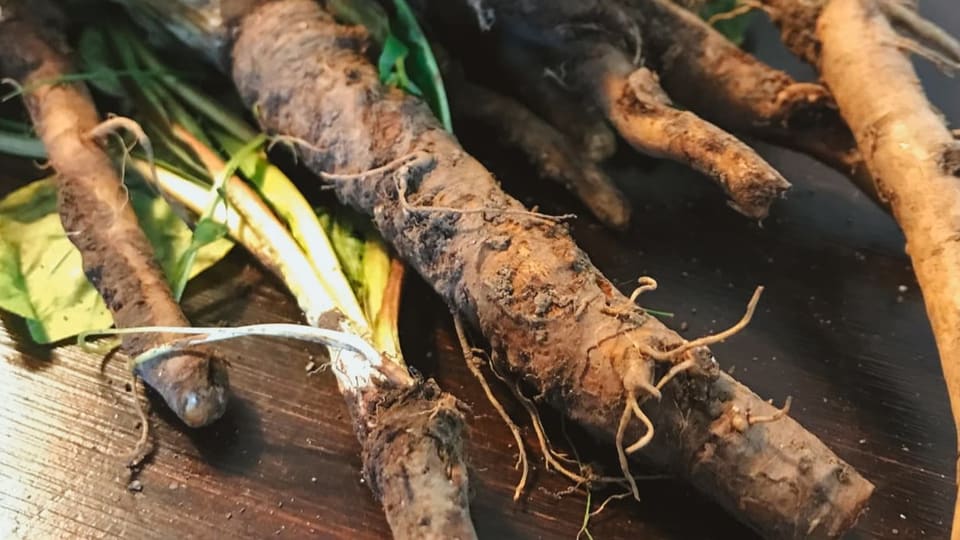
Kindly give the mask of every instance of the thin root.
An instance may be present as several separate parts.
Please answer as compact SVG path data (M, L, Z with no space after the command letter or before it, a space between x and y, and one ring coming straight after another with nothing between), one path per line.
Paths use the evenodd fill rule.
M747 423L750 426L757 424L773 422L781 419L789 413L792 402L792 396L788 396L785 401L784 406L772 414L759 416L752 416L748 411L746 415Z
M960 70L960 60L954 60L948 57L939 51L923 45L915 40L902 36L897 36L893 43L900 50L913 53L929 61L935 65L943 72L950 75L956 71Z
M741 320L730 328L722 332L702 337L692 341L685 342L671 349L664 351L658 350L647 344L634 340L630 334L636 327L619 330L612 334L599 339L595 344L591 345L590 350L598 347L607 341L623 336L627 337L635 348L648 357L656 361L667 362L672 362L675 357L693 348L706 346L723 341L741 331L751 320L764 287L759 285L754 293ZM667 376L671 378L682 371L686 371L690 367L686 367L673 373L668 372ZM651 393L655 395L659 393L660 386L652 387L657 390ZM670 379L660 382L666 384ZM639 385L637 388L647 389Z
M736 18L746 14L755 9L767 11L766 6L751 0L740 0L734 8L728 11L715 14L708 18L706 22L713 27L718 22Z
M630 302L632 303L636 302L637 298L644 293L656 290L658 286L657 282L654 278L647 276L641 276L638 280L639 287L634 290L630 296Z
M919 15L914 9L897 0L884 0L879 3L882 10L887 16L892 21L928 46L939 51L950 58L955 62L960 62L960 43L941 28L935 24Z
M567 214L555 216L524 210L516 210L496 208L484 208L462 209L442 206L422 205L411 205L406 197L409 172L416 165L431 167L435 162L434 157L428 153L419 150L404 155L381 166L359 173L344 174L320 173L321 178L328 181L357 181L391 172L395 175L399 203L406 212L446 212L458 214L489 213L504 215L518 215L556 223L569 219L575 218L576 214ZM314 147L297 138L287 137L285 138L313 149Z
M526 485L529 471L528 458L519 428L506 411L503 406L493 393L485 377L480 369L478 360L474 353L474 349L469 344L461 318L454 314L453 319L458 339L463 352L465 363L473 376L481 386L488 400L501 417L513 435L518 449L518 459L517 466L521 467L522 473L514 492L513 500L517 501L521 496Z
M623 499L632 496L632 493L628 492L624 493L613 494L609 496L600 504L598 508L590 513L590 517L595 517L604 511L606 507L611 501Z
M670 369L660 380L655 387L658 390L662 390L662 388L676 376L695 367L697 364L696 360L689 359L672 366Z
M9 85L13 87L12 91L0 97L0 103L7 101L12 98L16 96L21 95L24 91L24 87L17 80L8 77L0 79L0 84L4 84Z
M154 185L159 185L154 156L153 148L149 138L139 123L132 119L121 116L113 116L93 127L83 137L90 140L102 138L121 129L133 134L136 138L137 142L143 149L147 156L147 160L149 164L152 178ZM124 144L125 154L131 149Z
M631 493L636 500L640 501L639 491L635 480L634 480L630 471L628 458L624 444L624 434L633 414L630 403L626 403L618 426L615 442L617 450L620 468L629 486Z
M547 436L538 412L534 404L521 392L516 384L509 381L491 366L493 373L505 384L509 387L511 391L527 412L531 419L532 424L548 470L552 468L578 485L590 485L596 483L621 482L620 478L601 477L588 472L587 476L574 472L565 466L563 462L577 464L583 472L584 468L579 461L573 460L554 450L552 445Z
M509 385L515 396L529 414L548 470L552 468L578 485L589 485L600 480L592 475L585 476L569 469L561 460L572 461L555 451L545 433L540 417L531 401L519 391L515 385Z
M138 380L132 369L130 371L132 381L131 382L134 403L134 407L139 418L140 426L140 435L133 449L125 458L128 468L136 468L148 458L155 448L149 442L150 434L149 418L144 405L140 398L137 382Z
M647 446L654 437L655 431L653 424L640 406L635 394L631 393L628 397L627 402L634 415L644 424L646 431L644 435L634 443L628 447L624 449L627 454L632 454Z
M764 288L763 286L758 286L753 295L741 320L726 330L718 333L706 336L690 341L684 343L672 349L665 351L657 351L648 346L642 351L658 361L669 361L678 355L691 349L708 346L725 340L740 332L750 323Z

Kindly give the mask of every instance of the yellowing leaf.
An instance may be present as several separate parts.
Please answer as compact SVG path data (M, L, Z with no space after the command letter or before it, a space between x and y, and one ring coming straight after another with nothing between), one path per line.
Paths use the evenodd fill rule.
M34 182L10 194L0 202L0 308L25 318L32 338L39 343L49 343L74 336L83 331L108 327L113 324L111 315L83 272L80 254L67 237L61 225L56 206L56 185L51 179ZM143 190L130 188L131 203L148 238L153 245L157 259L169 279L179 258L191 243L191 232L163 199ZM210 267L228 252L233 243L219 239L199 250L191 277Z

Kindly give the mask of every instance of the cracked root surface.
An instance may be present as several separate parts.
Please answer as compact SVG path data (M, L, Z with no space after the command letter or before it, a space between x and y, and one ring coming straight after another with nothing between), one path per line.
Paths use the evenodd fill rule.
M362 177L345 177L335 182L336 194L345 202L369 214L383 235L419 274L489 340L501 367L529 381L547 401L602 439L613 443L625 401L624 380L629 368L653 364L639 352L638 343L660 350L676 347L684 340L628 301L576 247L564 225L520 213L522 206L503 192L489 172L461 149L421 102L382 86L364 54L366 42L361 32L337 25L310 0L285 0L261 6L241 21L233 51L233 78L247 104L256 108L267 130L304 139L315 149L304 148L305 163L316 172L357 173L390 163L405 155L422 152L430 158ZM829 537L841 534L856 521L873 487L791 418L735 430L735 416L745 410L760 417L777 411L727 375L719 373L706 347L683 353L676 361L694 360L699 368L678 377L665 387L663 400L645 408L659 432L642 454L682 476L763 534L773 537ZM626 432L627 441L639 438L641 429L636 422ZM474 211L416 211L417 205ZM402 185L410 207L401 206L397 189Z

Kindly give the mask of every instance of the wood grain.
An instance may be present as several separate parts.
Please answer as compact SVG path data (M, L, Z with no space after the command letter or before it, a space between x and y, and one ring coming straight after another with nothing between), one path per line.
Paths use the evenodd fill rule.
M720 193L680 166L646 160L624 151L609 170L635 203L634 223L626 233L612 234L584 216L574 224L575 235L599 267L626 292L639 275L655 275L662 287L641 300L646 307L674 312L668 324L693 337L737 321L755 284L768 286L755 322L742 334L714 348L718 361L761 395L778 401L794 396L793 415L878 486L870 510L853 534L853 538L946 538L953 493L954 431L933 341L900 234L891 220L831 171L804 158L764 146L761 152L796 185L760 227L724 207ZM143 492L130 492L122 457L137 439L124 358L107 361L71 346L45 348L32 345L21 322L5 315L0 326L0 538L208 538L384 538L389 534L382 512L360 479L358 449L330 373L306 373L308 362L321 363L324 352L309 344L261 339L225 343L235 395L226 419L205 430L187 430L155 400L152 419L160 450L139 476ZM471 406L469 448L474 496L472 510L481 538L572 538L578 534L586 504L582 492L556 497L568 484L536 462L527 496L517 505L510 500L517 474L512 439L463 366L445 307L420 281L411 278L404 295L403 344L409 361ZM721 510L670 479L641 482L644 502L615 501L589 525L594 538L709 539L753 537ZM296 306L276 282L238 252L190 285L184 309L195 325L299 321ZM496 171L508 189L547 213L584 212L566 194L538 182L513 154L492 148L484 132L463 133L464 142ZM960 121L956 84L922 67L932 98L951 120ZM580 456L615 470L615 453L568 426ZM768 61L791 68L770 29L759 28L752 36ZM950 31L960 35L960 13L941 0L923 6ZM510 413L520 421L531 450L536 442L521 409L498 387ZM6 193L27 172L0 167L0 193ZM545 412L550 434L565 449L558 414Z

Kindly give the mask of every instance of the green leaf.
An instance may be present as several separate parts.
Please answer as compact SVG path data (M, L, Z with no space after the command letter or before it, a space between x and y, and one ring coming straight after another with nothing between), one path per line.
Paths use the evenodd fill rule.
M409 48L392 34L388 34L383 46L378 62L378 69L381 82L383 83L405 88L408 82L406 75L404 62L409 55Z
M15 246L0 236L0 305L6 310L24 318L32 318L36 316L27 294L26 282L19 266L19 253Z
M734 43L738 45L742 44L745 38L746 32L753 19L753 11L728 19L720 20L713 23L713 27ZM741 5L739 0L710 0L704 4L700 11L700 15L704 20L708 20L715 15L727 13L736 9Z
M423 33L412 10L405 0L394 0L397 15L392 27L398 38L406 44L410 50L409 61L407 65L407 73L411 81L423 92L424 98L448 131L453 132L448 101L439 68L426 37Z
M397 321L392 317L383 313L386 292L390 281L393 262L383 239L366 219L345 209L340 209L333 213L323 209L317 209L319 218L329 237L343 270L360 303L365 317L372 327L374 346L399 362L402 356L397 333Z
M96 27L87 27L82 31L78 44L78 52L85 71L92 74L100 74L89 81L97 90L114 97L121 98L125 96L124 88L119 78L113 73L110 49L103 31Z
M0 308L25 318L34 341L48 343L68 338L86 330L104 328L113 324L112 317L97 292L83 274L81 256L64 232L56 208L56 187L53 180L47 179L34 182L10 194L0 202ZM157 259L169 280L179 258L191 242L191 232L162 198L142 189L130 188L131 202L143 229L154 248ZM222 258L233 245L228 241L219 240L200 249L191 275L198 274Z
M28 134L23 135L4 131L0 131L0 153L26 158L37 159L44 159L47 157L44 145L40 140L33 136Z
M261 151L241 161L240 170L245 178L254 186L264 201L287 226L291 234L321 279L329 285L329 293L345 316L358 320L365 316L352 286L344 274L335 250L332 246L313 208L296 186L279 168L270 163L265 153ZM242 149L244 142L218 130L211 130L211 134L229 155L234 155Z
M381 6L372 0L329 0L328 7L337 18L346 22L366 27L374 41L383 47L377 66L382 83L399 87L412 94L424 98L447 130L452 132L452 123L447 98L440 71L427 39L421 29L413 11L406 0L393 0L397 16L391 20Z
M363 299L365 295L364 270L365 238L356 219L352 219L345 211L331 213L324 209L317 209L318 216L329 237L331 244L339 259L343 273L347 278L360 301L362 308L365 303ZM373 321L368 317L368 321Z
M211 219L218 205L226 203L224 197L224 187L228 179L234 175L242 162L250 156L255 155L267 140L266 134L259 134L246 144L229 159L223 170L218 172L210 189L214 193L219 194L200 217L188 248L180 258L175 278L172 283L173 297L179 301L189 279L193 274L195 260L198 256L198 250L225 235L227 230L221 226L218 230L212 227L217 223Z

